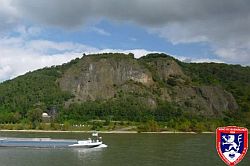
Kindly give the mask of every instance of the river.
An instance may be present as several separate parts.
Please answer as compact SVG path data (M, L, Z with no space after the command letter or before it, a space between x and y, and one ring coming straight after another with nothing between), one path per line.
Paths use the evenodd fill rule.
M169 166L214 166L221 166L225 165L217 154L215 146L215 134L101 134L105 144L107 144L109 148L95 149L47 149L25 148L0 148L0 165L3 166ZM70 139L77 139L88 138L89 134L75 133L29 133L7 132L0 132L0 137L44 137ZM242 166L250 166L250 157L249 152L242 161L237 165Z

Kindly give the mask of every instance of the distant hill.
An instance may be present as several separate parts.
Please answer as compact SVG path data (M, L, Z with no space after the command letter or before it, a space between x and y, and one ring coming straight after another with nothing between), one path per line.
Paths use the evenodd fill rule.
M203 121L207 123L206 129L212 126L232 124L237 124L245 126L250 126L250 68L237 65L233 65L210 63L201 63L197 64L180 62L172 57L164 54L151 54L136 60L132 54L106 53L107 54L89 55L85 55L80 59L78 58L60 66L54 66L50 68L46 68L31 72L0 84L0 123L15 123L27 119L28 113L34 110L39 110L43 112L48 112L53 109L58 111L57 121L61 122L69 120L80 121L84 121L92 119L104 119L138 121L154 120L160 122L168 122L168 125L175 128L176 123L180 123L185 122L185 125Z

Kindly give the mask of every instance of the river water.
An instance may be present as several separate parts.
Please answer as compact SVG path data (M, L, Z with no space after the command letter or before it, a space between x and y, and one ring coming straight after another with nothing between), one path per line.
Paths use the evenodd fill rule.
M25 148L0 148L0 166L169 166L216 166L225 165L217 154L215 146L215 134L101 134L105 143L109 148L95 149L47 149ZM70 139L77 139L88 138L89 134L75 133L26 133L4 132L0 132L0 137L44 137ZM250 166L250 157L249 152L242 161L237 165L242 166Z

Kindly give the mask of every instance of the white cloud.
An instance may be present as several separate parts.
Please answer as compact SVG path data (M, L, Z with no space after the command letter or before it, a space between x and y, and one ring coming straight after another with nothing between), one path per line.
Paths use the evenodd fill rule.
M129 50L117 49L101 49L103 50L99 50L95 52L91 52L94 53L122 53L126 54L133 53L135 58L139 58L146 55L150 53L160 53L156 51L152 51L143 49L133 49Z
M96 51L97 49L92 47L77 43L69 42L57 42L46 40L33 40L24 45L26 48L31 50L35 52L41 52L47 54L55 54L55 52L70 52L74 51L75 52L91 51Z
M250 32L248 28L250 26L249 22L244 22L247 21L243 19L239 21L228 22L224 22L222 17L221 19L221 23L217 23L213 21L215 20L204 21L176 22L178 23L169 24L163 27L157 28L148 28L148 32L158 34L159 36L164 38L174 44L199 43L205 43L211 47L213 52L218 56L218 58L225 62L230 63L236 63L246 65L250 65L250 40L249 36ZM220 20L217 17L217 21Z
M111 34L103 29L95 27L90 27L92 31L93 31L101 35L106 36L110 36Z
M31 40L27 42L25 38L17 37L16 38L10 37L6 37L4 38L0 38L0 48L1 52L0 57L0 82L7 79L12 78L30 71L48 66L57 65L67 62L77 57L82 56L81 52L92 52L97 50L95 48L80 44L71 42L57 42L42 40Z
M129 37L129 41L130 40L134 42L138 41L137 40L137 38L131 37Z
M163 27L153 28L148 29L149 32L158 34L159 36L167 39L172 43L175 45L177 44L190 43L204 42L208 42L209 40L205 33L200 30L204 28L198 28L194 30L195 27L199 25L198 24L194 27L192 26L196 23L191 23L189 26L187 23L183 25L182 23L173 23Z
M181 58L177 57L176 58L183 62L190 63L208 63L212 62L217 63L226 63L224 61L217 59L202 58L192 58L192 59L185 57L179 57Z

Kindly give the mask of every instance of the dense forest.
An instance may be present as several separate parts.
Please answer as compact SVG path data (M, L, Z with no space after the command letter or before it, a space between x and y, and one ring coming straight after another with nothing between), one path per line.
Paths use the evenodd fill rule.
M61 90L59 81L72 66L76 66L84 61L84 57L80 59L78 58L60 66L55 66L38 70L33 72L29 72L12 80L6 81L0 84L0 124L27 124L31 123L34 129L42 121L41 114L44 112L51 112L51 110L56 110L56 116L52 123L67 123L74 124L87 122L91 120L104 120L106 123L112 121L124 121L135 122L146 125L140 127L144 130L156 130L150 129L147 125L153 126L162 124L169 129L175 129L185 131L213 131L217 126L224 125L240 125L250 127L250 67L243 67L239 65L234 65L211 63L187 63L181 62L165 54L150 54L138 60L140 65L144 65L147 70L151 71L154 82L158 82L153 87L149 87L137 82L131 80L125 83L128 86L138 87L139 91L132 91L120 90L118 85L114 84L113 89L119 89L113 98L105 99L101 99L72 102L75 94L69 91ZM161 87L170 88L177 86L185 86L189 86L212 85L221 87L232 94L236 101L239 107L237 111L228 111L223 113L223 116L213 117L208 117L189 113L186 109L175 102L171 102L161 99L158 94ZM149 65L153 60L158 58L165 58L173 60L180 66L182 70L190 79L186 79L184 84L179 84L177 79L173 76L165 82L155 73L157 69ZM153 96L156 102L156 106L150 106L145 103L145 97ZM124 54L113 55L103 54L101 55L87 55L96 57L120 57ZM130 53L128 57L134 59Z

